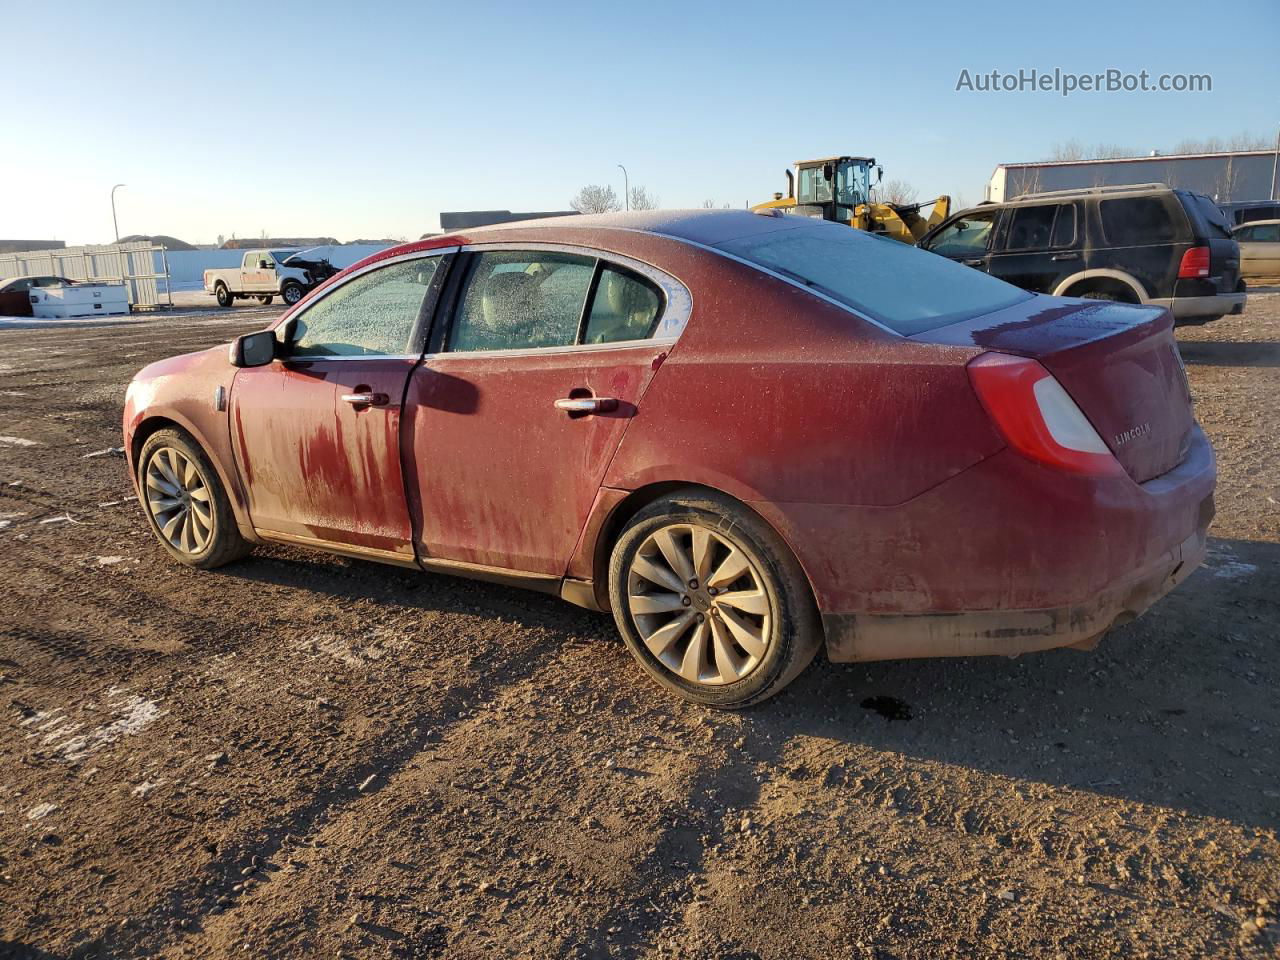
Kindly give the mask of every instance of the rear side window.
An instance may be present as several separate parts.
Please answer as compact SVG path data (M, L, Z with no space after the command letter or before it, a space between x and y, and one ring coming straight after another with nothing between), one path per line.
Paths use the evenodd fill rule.
M1011 211L1005 247L1008 250L1046 250L1050 245L1058 205L1014 207Z
M664 311L665 299L656 284L624 267L587 255L539 251L495 251L476 253L445 349L451 352L523 350L591 344L622 343L678 334L688 311Z
M538 348L570 345L574 343L595 270L594 258L553 252L485 252L476 257L451 334L448 350L457 352Z
M909 336L1001 309L1030 298L1031 294L980 271L905 244L832 223L808 223L724 242L718 248L838 301L902 335Z
M649 338L654 332L661 306L660 296L653 286L637 277L609 267L603 267L600 273L583 337L583 343L609 343Z
M1176 231L1168 209L1160 196L1142 196L1100 200L1099 207L1104 236L1109 243L1116 246L1130 246L1169 242L1176 238Z
M1076 208L1074 204L1059 205L1054 225L1052 243L1052 247L1066 247L1074 245L1076 241Z

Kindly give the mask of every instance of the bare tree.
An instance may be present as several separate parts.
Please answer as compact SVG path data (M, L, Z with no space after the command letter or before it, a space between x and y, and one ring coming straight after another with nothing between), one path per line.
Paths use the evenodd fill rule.
M877 188L881 202L903 205L913 204L918 196L918 190L910 182L900 179L893 179L882 183Z
M651 210L658 209L660 205L660 200L656 195L650 194L645 186L637 186L630 189L630 210Z
M1047 159L1051 161L1075 161L1085 159L1085 149L1078 139L1073 138L1064 142L1056 143L1051 150Z
M571 207L576 211L583 214L589 214L615 212L622 208L612 187L589 184L580 189L570 202Z
M731 209L731 205L727 202L722 204L713 199L704 199L701 205L703 209Z

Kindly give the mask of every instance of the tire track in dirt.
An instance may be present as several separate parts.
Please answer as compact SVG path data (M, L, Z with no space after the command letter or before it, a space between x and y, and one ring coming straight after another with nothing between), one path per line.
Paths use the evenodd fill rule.
M360 951L382 945L396 955L593 957L609 943L636 940L629 910L610 905L634 902L647 917L661 909L662 889L681 886L702 855L701 832L713 827L716 792L741 771L713 762L710 730L695 717L672 718L666 704L635 707L625 695L601 704L584 678L629 666L615 646L574 646L536 672L506 685L419 757L325 823L322 829L288 847L236 909L209 921L194 941L199 955L229 953L243 943L268 956L284 946L289 932L305 915L315 952ZM608 727L614 748L593 764L591 742ZM383 870L389 862L396 870L392 883L362 875L360 864ZM495 868L476 872L475 851L500 860ZM465 918L491 913L498 903L504 917L495 923L476 923ZM536 788L543 800L531 813L520 800ZM591 782L597 765L604 764L608 783ZM564 712L546 709L546 686ZM592 704L576 714L573 703Z

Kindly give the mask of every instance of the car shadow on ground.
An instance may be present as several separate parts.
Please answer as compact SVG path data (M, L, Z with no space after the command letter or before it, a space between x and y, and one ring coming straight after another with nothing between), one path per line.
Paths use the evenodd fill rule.
M766 728L776 737L815 736L1073 790L1088 791L1265 829L1280 826L1280 767L1276 754L1280 724L1280 700L1274 693L1280 670L1275 597L1280 593L1280 543L1211 539L1208 563L1142 618L1109 634L1093 652L1058 650L1011 659L996 657L883 662L810 670L777 704L749 714L753 726Z
M1067 789L1097 793L1256 827L1280 826L1280 770L1274 745L1280 741L1280 699L1273 694L1280 672L1275 596L1280 595L1280 544L1211 538L1207 564L1142 618L1109 634L1094 652L1061 650L1023 656L889 661L849 665L818 662L779 697L740 715L757 764L784 766L790 746L824 740ZM512 588L293 551L271 551L224 571L248 580L421 609L501 618L545 631L565 642L591 638L611 647L600 656L617 660L605 672L631 673L636 700L660 696L623 652L610 618L578 609L555 598ZM671 700L671 711L703 710Z
M1179 351L1185 363L1194 365L1211 366L1280 367L1280 342L1268 341L1179 341Z

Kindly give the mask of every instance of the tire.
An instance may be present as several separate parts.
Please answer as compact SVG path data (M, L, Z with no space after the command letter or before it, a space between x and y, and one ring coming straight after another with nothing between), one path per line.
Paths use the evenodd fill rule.
M1115 302L1130 302L1128 301L1122 301L1118 295L1107 291L1088 291L1078 295L1084 299L1091 299Z
M147 438L138 457L138 478L142 504L151 529L166 552L179 562L202 569L212 569L248 555L253 546L240 535L235 517L217 472L199 445L185 432L175 429L162 429Z
M762 519L728 497L692 490L688 495L663 498L638 512L615 543L609 563L609 593L615 621L627 647L644 670L663 687L690 702L718 709L737 709L756 704L781 691L811 663L823 639L817 610L807 579L788 547ZM743 572L732 579L723 579L741 567Z
M273 302L274 298L273 296L258 296L257 299L261 304L265 305L269 305Z
M281 288L281 297L285 304L292 306L301 300L305 292L301 286L295 282L288 282Z
M234 302L234 297L225 284L220 283L215 286L215 295L218 305L223 308L228 308L232 306Z

